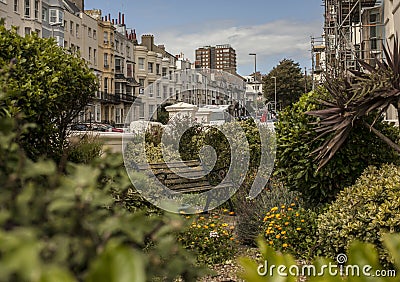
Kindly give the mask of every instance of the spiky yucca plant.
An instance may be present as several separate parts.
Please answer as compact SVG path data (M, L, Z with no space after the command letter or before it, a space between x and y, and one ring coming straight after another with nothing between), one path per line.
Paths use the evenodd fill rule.
M397 37L395 37L393 50L383 47L386 60L380 60L376 59L376 67L362 60L358 60L364 71L351 71L352 75L346 79L339 80L327 77L325 86L331 96L327 99L318 101L322 109L307 112L307 114L315 116L319 118L319 122L315 124L315 129L319 134L317 139L327 135L330 135L323 144L313 152L317 155L316 159L319 163L318 170L325 165L335 154L339 150L350 134L356 123L360 123L367 127L390 147L400 153L400 146L394 142L374 127L375 121L387 110L390 105L394 105L399 112L400 104L400 50ZM366 117L374 112L376 119L371 123L366 122Z

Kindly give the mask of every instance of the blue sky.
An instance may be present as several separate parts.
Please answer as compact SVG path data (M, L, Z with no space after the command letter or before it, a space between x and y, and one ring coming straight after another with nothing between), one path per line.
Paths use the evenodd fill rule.
M169 52L173 54L183 54L193 62L195 49L204 45L231 44L237 53L238 73L242 75L247 75L254 71L254 58L247 54L252 53L257 53L257 70L263 73L267 73L284 58L289 58L300 63L303 69L311 67L310 36L320 37L322 33L323 13L322 0L282 0L278 1L264 0L241 1L215 0L201 0L195 1L172 0L166 1L156 0L136 1L85 0L85 9L101 9L104 16L110 13L113 18L118 18L118 12L124 13L127 27L135 29L139 37L143 34L154 34L156 44L164 44Z

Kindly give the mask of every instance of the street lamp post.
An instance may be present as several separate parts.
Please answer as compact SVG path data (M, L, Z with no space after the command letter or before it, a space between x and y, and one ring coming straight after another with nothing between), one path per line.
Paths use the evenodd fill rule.
M249 53L250 56L254 56L254 85L256 85L257 71L257 54L255 53ZM256 118L257 120L258 104L257 97L255 97L256 109Z
M277 111L277 90L276 77L273 76L272 78L274 79L274 108L276 114Z

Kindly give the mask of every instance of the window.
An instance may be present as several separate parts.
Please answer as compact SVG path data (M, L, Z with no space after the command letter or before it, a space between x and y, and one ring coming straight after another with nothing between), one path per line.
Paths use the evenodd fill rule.
M88 54L89 61L91 61L91 59L92 47L89 47Z
M103 40L104 44L108 44L108 33L109 32L105 31L103 37L105 38Z
M44 7L42 7L42 22L48 22L48 9Z
M71 20L70 25L70 33L73 37L74 32L73 31L74 24Z
M163 98L166 99L167 97L168 91L167 93L168 89L167 91L167 85L163 85Z
M168 68L164 67L162 69L162 75L164 78L167 74L167 69Z
M160 65L158 64L156 64L156 74L159 75L160 75Z
M108 78L104 78L104 92L107 93L108 93Z
M25 0L24 9L24 16L29 18L30 16L30 0Z
M139 83L141 87L144 87L144 79L139 79Z
M116 58L115 61L115 71L121 73L123 70L121 65L121 61L123 61L119 58Z
M130 52L130 48L127 44L126 49L127 57L130 58L131 57Z
M158 82L156 85L156 91L157 97L161 97L160 92L160 86Z
M144 58L139 58L138 60L139 68L140 70L144 70L145 69L144 66Z
M129 63L127 65L127 77L132 78L133 76L133 70L132 65L133 64Z
M35 0L35 19L39 19L39 0Z
M58 20L57 22L61 24L64 22L64 12L61 10L59 10L58 13Z
M14 0L14 12L17 12L18 14L19 10L19 0Z
M149 108L149 116L153 116L154 112L154 105L150 105L148 106Z
M108 68L109 66L108 59L108 55L106 52L104 55L104 67Z
M148 87L149 97L153 97L153 84L150 84Z
M93 30L93 38L96 39L97 39L97 31L95 30Z
M79 28L80 28L79 24L76 24L76 31L75 29L76 33L76 37L79 38Z
M92 36L92 30L89 26L88 31L88 37L91 38Z
M119 51L119 41L117 40L115 40L115 43L116 51L120 52Z
M94 65L97 66L97 49L94 49L93 51L93 55Z
M31 28L29 27L25 27L24 31L25 33L25 35L30 35L31 33Z
M153 73L153 63L149 62L148 65L148 71L149 73Z
M57 11L55 9L51 9L50 12L50 22L51 24L55 24L57 21Z
M139 118L142 118L143 120L144 116L144 103L141 103L139 107Z

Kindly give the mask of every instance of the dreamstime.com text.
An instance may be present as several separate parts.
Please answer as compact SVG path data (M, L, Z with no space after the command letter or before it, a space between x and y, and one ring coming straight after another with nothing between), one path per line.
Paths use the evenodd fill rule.
M334 276L340 275L341 276L350 276L383 277L396 277L396 270L373 270L371 265L358 266L360 265L344 265L332 263L325 265L320 266L308 265L293 265L289 266L281 265L268 265L267 260L264 263L259 265L257 271L260 276L281 276L285 277L290 275L291 276L323 276L327 275Z

